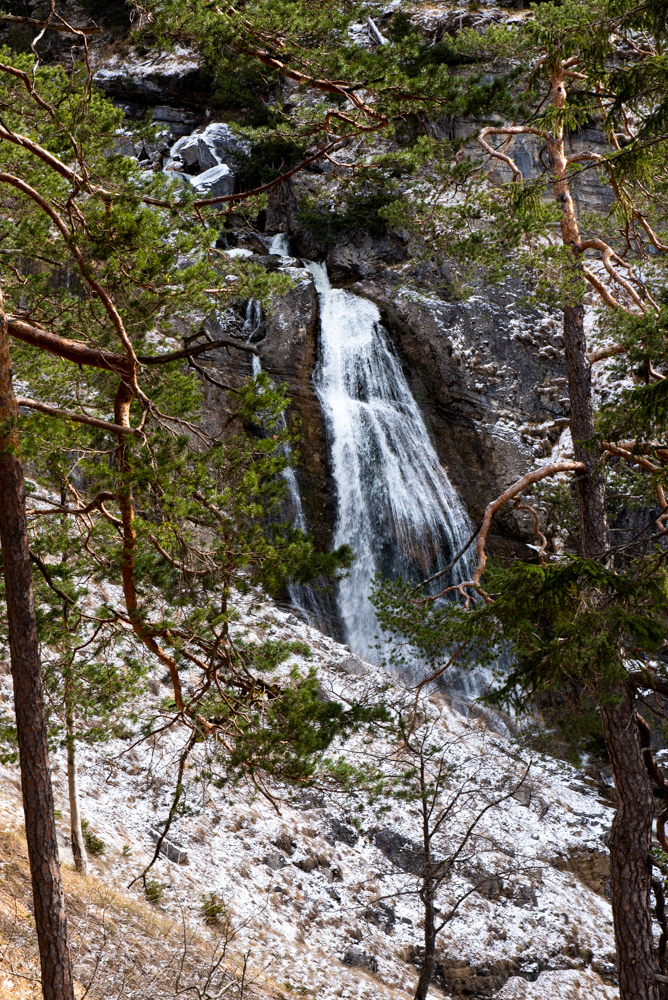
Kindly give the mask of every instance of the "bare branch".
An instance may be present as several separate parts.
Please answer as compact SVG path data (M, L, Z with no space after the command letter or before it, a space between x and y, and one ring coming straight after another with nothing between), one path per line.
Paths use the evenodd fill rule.
M69 604L75 604L75 601L55 584L46 566L40 557L30 549L29 554L30 559L38 568L48 586L64 601Z
M74 29L69 26L66 26L52 22L41 21L33 18L21 17L10 14L0 13L0 21L4 21L12 23L52 30L77 35L95 35L101 33L101 28L95 25L91 27Z
M447 588L439 594L426 599L432 601L449 592L456 591L460 593L468 603L471 596L465 593L466 589L475 589L482 593L486 601L491 602L490 598L481 591L479 585L487 563L486 541L494 514L507 502L514 499L530 485L550 476L569 471L586 472L586 467L584 463L571 460L566 460L552 463L535 470L528 472L496 499L488 504L485 510L476 546L478 559L477 566L470 580Z
M488 154L496 159L500 160L508 165L513 173L513 182L518 182L523 180L523 175L520 169L512 158L502 151L494 149L486 140L486 135L505 135L511 137L521 134L530 134L544 137L542 132L529 126L508 126L506 127L488 127L482 130L477 137L477 141Z
M36 410L52 416L74 421L89 425L116 433L129 434L140 436L142 432L136 428L122 426L107 421L51 406L34 400L21 397L17 397L18 406Z
M138 355L137 359L141 364L150 365L164 364L178 359L195 356L210 350L223 346L259 356L258 349L249 344L229 338L219 338L219 339L179 350L165 355Z

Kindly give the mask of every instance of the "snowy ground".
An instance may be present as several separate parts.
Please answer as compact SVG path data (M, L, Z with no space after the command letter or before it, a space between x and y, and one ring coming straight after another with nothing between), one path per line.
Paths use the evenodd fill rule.
M190 781L186 792L191 815L180 817L172 835L188 854L182 865L160 857L150 875L166 889L157 906L169 914L185 913L202 927L202 895L213 891L225 901L236 929L234 952L290 993L329 998L386 998L410 995L416 982L415 951L421 944L421 917L413 875L398 866L387 841L414 842L420 838L419 816L413 803L396 804L383 814L364 799L308 792L290 803L279 789L277 806L252 790L208 787ZM475 808L516 788L530 763L528 776L513 796L487 812L478 825L476 847L467 872L458 874L442 894L441 907L445 912L456 894L488 874L490 880L468 896L439 938L440 986L459 992L466 986L505 1000L613 1000L614 948L610 906L604 895L606 840L613 814L592 781L561 761L528 755L512 737L490 730L482 713L462 715L449 708L442 693L433 692L426 702L434 739L447 747L447 756L459 769L451 788L468 781L461 814L445 829L444 845L452 845ZM189 734L183 726L145 743L115 740L100 750L80 749L82 813L107 846L104 857L91 863L96 876L122 890L154 853L150 829L167 816L175 782L176 759ZM236 628L245 634L261 620L269 637L304 640L314 652L311 662L293 656L287 665L316 665L324 692L345 697L388 683L379 668L360 662L349 650L270 604L256 615L241 618ZM352 739L344 750L353 762L374 761L386 771L393 766L386 737L369 742ZM17 825L17 769L5 765L1 812L6 825ZM64 757L57 753L52 763L61 830L67 835L67 784ZM386 692L388 700L408 700L397 684ZM156 708L168 691L154 683ZM2 698L10 697L9 676L3 675ZM64 864L72 857L64 847Z

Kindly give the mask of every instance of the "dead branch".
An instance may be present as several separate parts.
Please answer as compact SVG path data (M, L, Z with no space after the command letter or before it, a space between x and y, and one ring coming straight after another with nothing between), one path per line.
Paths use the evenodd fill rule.
M544 133L537 129L526 126L509 126L505 127L488 127L482 130L477 137L478 142L489 155L507 164L513 173L513 182L518 182L523 180L523 175L520 169L512 158L500 150L494 149L486 140L486 135L505 135L511 137L521 134L532 134L544 138Z
M540 529L540 520L539 515L535 508L528 504L524 504L520 503L520 498L516 498L514 505L514 509L527 511L532 515L534 522L534 532L541 540L541 545L538 553L540 564L542 565L545 552L548 544L547 539Z
M120 426L111 422L51 406L41 402L17 396L17 406L37 410L48 415L78 422L113 432L139 436L142 432L136 428Z
M162 355L138 355L137 359L141 364L150 365L165 364L183 358L192 357L220 347L234 348L242 352L249 353L259 356L258 348L246 343L225 337L215 340Z
M95 25L91 27L83 28L75 28L47 21L41 21L33 18L16 16L11 14L0 13L0 21L52 30L60 32L78 35L95 35L101 33L101 28Z
M572 460L565 460L553 463L527 473L507 490L496 499L488 504L485 510L477 541L476 549L478 560L476 568L470 580L447 588L439 594L425 600L433 601L449 592L456 591L463 596L468 607L471 597L465 590L477 590L489 604L493 600L480 589L480 581L484 572L487 560L486 541L494 514L509 501L515 499L530 485L550 476L572 471L586 472L586 464Z

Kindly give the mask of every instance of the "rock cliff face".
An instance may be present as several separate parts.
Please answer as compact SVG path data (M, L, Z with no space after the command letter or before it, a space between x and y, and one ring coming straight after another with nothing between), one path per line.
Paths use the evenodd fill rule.
M312 375L317 359L318 325L318 301L311 273L304 268L288 266L284 269L294 280L294 288L276 303L266 318L263 338L256 343L263 367L275 380L286 384L292 401L291 411L299 418L302 430L302 441L300 446L299 483L308 525L318 542L325 547L329 545L335 513L335 501L330 475L326 434L320 406L313 386Z
M411 386L435 441L441 459L475 523L480 521L485 505L530 468L536 458L548 455L567 420L568 411L558 318L527 309L519 302L521 289L508 286L484 289L463 302L450 302L402 286L391 272L352 286L353 290L374 300L380 308L411 380ZM522 530L525 523L508 513L497 521L497 545L509 552L525 535Z

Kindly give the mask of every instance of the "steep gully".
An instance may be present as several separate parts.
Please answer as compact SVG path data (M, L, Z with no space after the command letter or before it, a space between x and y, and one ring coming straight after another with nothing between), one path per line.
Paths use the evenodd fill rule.
M338 609L350 649L369 660L377 658L378 621L369 599L375 575L421 579L444 568L470 536L471 525L462 503L439 462L422 417L384 327L377 306L366 299L330 285L325 264L304 261L314 279L320 307L320 332L317 364L312 377L325 420L337 506L333 545L349 544L356 557L349 574L338 584ZM290 466L285 471L293 523L304 531L307 527L295 472ZM321 611L315 594L308 588L295 586L290 590L293 603L316 625ZM250 337L261 321L256 302L249 302L246 331ZM288 256L288 242L285 234L277 234L271 242L269 253ZM450 573L453 580L463 579L469 564L464 556ZM253 357L253 373L261 371L260 359Z

